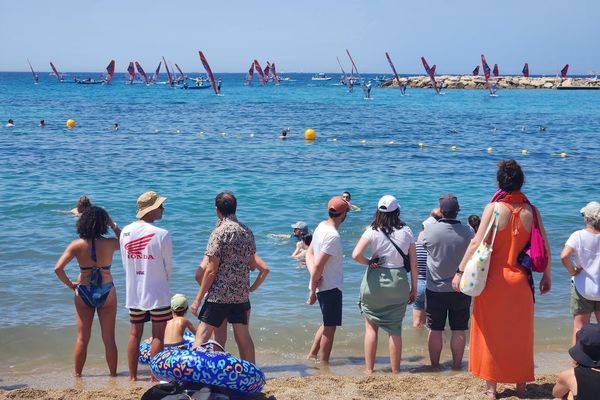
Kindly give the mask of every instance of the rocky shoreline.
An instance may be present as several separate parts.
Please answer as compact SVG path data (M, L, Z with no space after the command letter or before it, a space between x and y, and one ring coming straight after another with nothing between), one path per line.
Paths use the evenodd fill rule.
M490 78L490 84L496 82L497 89L553 89L574 90L581 89L596 90L600 89L600 79L592 78L571 78L549 77L531 77L527 78L522 76L501 76ZM464 75L460 76L452 75L435 76L439 86L442 83L444 89L485 89L485 78L481 76ZM416 76L400 79L402 85L408 80L408 86L411 88L432 88L429 76ZM389 79L378 84L378 87L399 87L395 79Z

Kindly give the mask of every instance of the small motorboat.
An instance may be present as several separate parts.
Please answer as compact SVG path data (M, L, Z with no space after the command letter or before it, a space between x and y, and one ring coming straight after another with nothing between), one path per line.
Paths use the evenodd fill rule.
M95 80L91 78L90 78L83 80L75 78L75 82L78 84L94 85L95 84L103 84L106 82L103 80Z
M327 81L333 79L324 73L318 73L312 76L311 80L316 81Z

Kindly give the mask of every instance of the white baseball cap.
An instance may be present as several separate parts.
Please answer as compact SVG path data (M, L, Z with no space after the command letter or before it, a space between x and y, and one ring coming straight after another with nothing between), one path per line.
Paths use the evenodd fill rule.
M400 208L399 204L397 200L394 196L390 195L383 195L385 196L381 197L378 203L378 210L385 213L390 212L392 212Z

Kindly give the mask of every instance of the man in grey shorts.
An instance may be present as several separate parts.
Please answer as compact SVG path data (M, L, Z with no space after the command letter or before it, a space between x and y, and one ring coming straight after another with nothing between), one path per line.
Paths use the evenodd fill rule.
M427 252L427 279L425 297L425 306L427 318L427 325L429 329L428 345L431 364L434 369L438 367L443 344L443 333L447 319L452 330L451 341L451 349L454 369L460 369L462 361L466 339L465 332L468 328L471 298L461 293L455 292L452 287L452 280L457 272L460 263L473 235L471 229L456 219L460 209L457 198L453 195L448 193L441 196L439 202L442 218L425 229L422 237L423 245Z

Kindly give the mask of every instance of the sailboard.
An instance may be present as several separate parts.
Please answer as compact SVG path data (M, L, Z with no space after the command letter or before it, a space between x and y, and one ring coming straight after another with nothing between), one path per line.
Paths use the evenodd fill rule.
M522 71L523 76L527 78L529 77L529 68L528 63L525 63L523 68Z
M139 62L136 61L135 64L137 71L143 78L145 82L146 85L149 85L149 80L145 72L141 66Z
M388 61L393 72L399 88L403 96L404 94L405 96L405 89L403 85L401 85L399 77L394 65L390 57L387 51L385 54Z
M174 83L167 63L163 55L163 60L164 64L167 74L167 83L171 86L173 86Z
M480 71L480 67L478 64L472 72L473 77L474 76L478 76Z
M180 75L180 80L181 82L185 82L186 78L180 67L179 67L177 63L175 63L175 67L176 67Z
M27 61L29 65L30 69L32 73L32 78L34 82L34 84L38 84L39 82L39 78L38 74L36 74L28 58Z
M162 62L163 61L159 61L159 64L155 71L153 76L152 77L151 81L154 85L156 83L159 75Z
M271 63L271 73L274 81L276 85L279 85L280 83L280 79L277 74L276 71L275 63Z
M255 59L254 62L254 66L256 71L259 75L263 86L267 83L265 75L258 61L258 60Z
M253 79L254 73L254 62L252 62L252 63L247 74L245 78L244 85L248 86L251 85Z
M491 96L495 95L495 91L491 86L489 82L489 79L491 74L491 70L485 58L484 54L481 54L481 59L486 83L486 87L488 90Z
M434 89L437 94L441 94L439 88L435 79L435 75L436 65L434 65L431 69L429 66L427 62L423 56L422 55L421 60L423 65L426 71L430 78L432 85Z
M561 78L567 78L568 68L569 70L569 64L567 64L560 70Z
M206 58L202 52L203 51L199 51L199 56L208 76L210 82L213 88L214 92L218 95L220 91L219 89L218 91L215 81L214 76Z
M63 80L62 76L58 71L52 62L50 62L50 65L53 71L54 76L56 77L59 82L63 82Z
M107 75L105 78L104 83L108 85L111 82L114 75L115 69L115 60L111 60L106 69L107 73Z
M365 99L371 99L370 92L370 87L369 87L365 84L351 55L348 49L346 49L346 52L350 60L352 65L353 71L356 71L356 75L357 75L360 81L361 87L365 95Z
M494 64L494 66L492 72L493 76L498 77L499 75L499 71L498 64Z
M127 83L129 84L133 84L134 80L135 82L136 74L133 62L130 62L128 68L127 67L127 71L129 74L129 79Z

